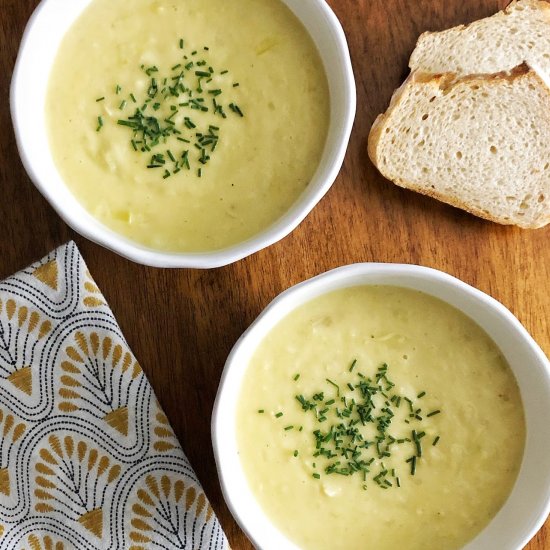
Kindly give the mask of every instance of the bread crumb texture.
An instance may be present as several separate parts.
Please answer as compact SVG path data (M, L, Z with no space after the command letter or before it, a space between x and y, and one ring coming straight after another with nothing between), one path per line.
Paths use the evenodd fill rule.
M409 63L410 69L433 73L452 72L460 76L471 74L492 73L509 70L525 61L545 77L550 78L550 2L546 0L514 0L506 9L490 17L440 32L425 32L419 39Z

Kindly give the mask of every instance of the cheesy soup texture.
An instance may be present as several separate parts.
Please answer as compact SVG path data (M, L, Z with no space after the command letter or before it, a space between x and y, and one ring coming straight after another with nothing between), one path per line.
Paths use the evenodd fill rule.
M249 239L273 224L291 207L305 189L316 170L324 148L329 122L329 89L321 59L307 31L280 0L148 0L93 0L64 38L51 74L46 106L50 142L54 160L64 180L83 206L104 224L129 238L154 249L187 252L219 250ZM164 127L171 114L161 90L172 83L172 69L183 72L183 86L187 88L173 103L178 111L171 120L189 143L173 138L147 151L131 143L132 131L117 122L133 115L151 89L152 77L159 91L144 111L145 116L155 116ZM215 152L211 152L211 141L206 149L207 165L200 164L196 132L206 133L210 125L218 137ZM169 152L178 160L187 148L191 166L173 170ZM182 104L202 95L206 111ZM161 154L166 165L146 168L154 154ZM198 86L196 71L208 73L213 68L212 77L202 77ZM225 119L215 106L222 105ZM195 127L185 123L186 116ZM170 175L163 178L167 167Z
M448 550L461 548L486 526L507 499L518 473L524 449L525 423L522 403L515 377L495 344L477 324L456 309L428 295L408 289L386 286L359 286L326 294L300 307L283 319L260 343L250 363L243 382L236 418L240 458L252 491L268 517L291 540L303 549ZM379 392L374 423L353 424L366 437L350 444L347 435L337 436L343 443L336 456L314 455L322 447L334 451L336 443L328 438L316 447L315 431L326 432L357 417L359 383L368 379L371 387L380 385L388 400ZM369 439L374 443L356 455L359 460L374 457L368 472L326 473L331 462L346 468L353 460L354 447ZM381 451L390 450L380 458L375 443L381 416L390 417ZM341 415L345 409L353 409L350 416ZM414 476L411 469L413 455L416 464ZM420 437L421 449L412 439ZM390 436L397 440L387 447Z

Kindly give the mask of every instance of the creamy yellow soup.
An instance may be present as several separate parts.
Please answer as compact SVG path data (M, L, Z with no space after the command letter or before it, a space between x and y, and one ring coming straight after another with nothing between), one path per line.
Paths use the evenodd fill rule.
M54 160L66 184L88 211L109 227L135 241L159 250L192 252L222 249L250 238L272 225L293 205L309 183L320 161L330 121L328 84L319 54L305 28L280 0L131 0L94 0L64 37L51 74L46 109L49 136ZM151 99L143 114L180 131L143 152L139 132L133 137L131 127L119 124L120 119L128 122L137 108L142 108L146 99ZM183 73L179 95L166 98L161 92L179 73ZM211 138L201 154L196 133L217 135L215 152ZM155 98L148 97L153 77L158 88ZM187 149L189 166L181 160ZM193 101L207 110L193 109Z
M403 288L379 286L359 286L327 294L300 307L283 319L261 342L250 363L243 382L236 419L239 453L250 487L268 517L292 541L302 549L450 550L462 547L486 526L507 499L518 473L524 449L525 423L521 398L514 375L496 345L477 324L457 310L429 295ZM371 395L371 422L368 418L364 395Z

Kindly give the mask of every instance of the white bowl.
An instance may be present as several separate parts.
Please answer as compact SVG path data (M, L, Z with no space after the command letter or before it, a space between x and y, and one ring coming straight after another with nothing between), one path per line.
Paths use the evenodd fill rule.
M468 550L520 550L530 540L545 521L550 511L550 363L537 344L511 312L493 298L457 279L440 271L412 265L365 263L339 268L304 282L284 292L271 303L237 342L227 360L216 399L212 421L212 438L215 457L224 497L235 519L256 547L266 550L296 549L297 547L280 532L263 512L250 489L237 452L236 411L242 380L250 360L258 345L280 320L302 304L322 294L342 288L367 284L391 285L418 290L440 299L460 310L480 325L496 343L508 361L517 379L524 405L527 429L526 443L523 461L516 483L506 503L486 528L464 548Z
M307 215L330 188L342 165L353 123L356 107L355 83L346 39L339 21L324 0L282 0L304 24L314 41L323 61L329 83L331 120L324 152L317 170L304 193L285 215L266 230L244 242L219 251L199 253L170 253L154 250L132 241L106 227L87 212L67 188L55 165L50 153L45 118L45 101L50 71L63 36L91 0L42 0L29 21L23 37L12 80L10 101L12 116L18 147L25 169L36 186L67 224L84 236L138 263L160 267L212 268L235 262L276 242L288 235Z

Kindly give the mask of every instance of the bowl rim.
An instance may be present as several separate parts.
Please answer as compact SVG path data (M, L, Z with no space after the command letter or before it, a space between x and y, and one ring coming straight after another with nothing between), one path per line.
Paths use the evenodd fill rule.
M220 442L227 418L234 418L234 410L229 411L222 409L222 401L227 391L228 381L231 372L238 361L243 347L249 339L253 339L257 330L286 303L290 303L281 318L312 299L337 289L347 288L359 285L381 285L410 287L390 282L386 283L352 282L331 289L331 283L353 278L372 275L404 277L412 281L419 279L453 287L455 291L471 298L491 310L514 330L533 354L545 376L547 383L550 384L550 361L531 335L510 310L500 302L486 293L443 271L414 264L397 263L363 262L341 266L319 274L294 285L277 295L260 313L235 343L228 356L223 369L213 408L211 420L211 436L217 473L225 502L235 520L256 548L262 548L258 541L254 527L240 510L240 497L230 488L232 471L225 467ZM518 542L514 549L519 550L525 546L540 529L550 514L550 483L544 505L533 512L534 519L518 534ZM481 550L474 541L494 522L494 517L475 538L464 546L464 550ZM314 294L301 301L292 303L292 299L309 291ZM505 507L512 491L498 513ZM430 294L429 289L420 291ZM450 304L461 312L460 307ZM447 303L446 299L437 298ZM272 524L275 530L280 531Z
M329 190L340 172L348 146L356 112L356 86L348 44L342 25L326 0L309 0L309 9L319 11L333 32L344 78L338 85L343 90L342 101L337 103L342 109L340 139L330 149L326 146L332 131L336 132L331 121L324 150L319 165L330 156L332 160L320 175L313 175L317 180L314 192L303 193L285 213L270 226L244 241L219 250L200 252L167 252L153 249L131 240L112 230L94 218L99 225L94 225L60 203L54 189L39 173L31 151L26 145L18 115L18 110L22 101L20 92L23 60L30 48L30 39L47 5L54 0L41 0L29 19L22 36L10 84L10 109L17 147L24 168L32 182L66 224L86 238L132 261L153 267L210 269L224 266L238 261L274 244L289 235L309 214ZM311 35L307 22L296 14L307 32ZM331 75L325 70L329 81ZM286 6L288 0L282 0ZM331 97L331 111L333 105Z

